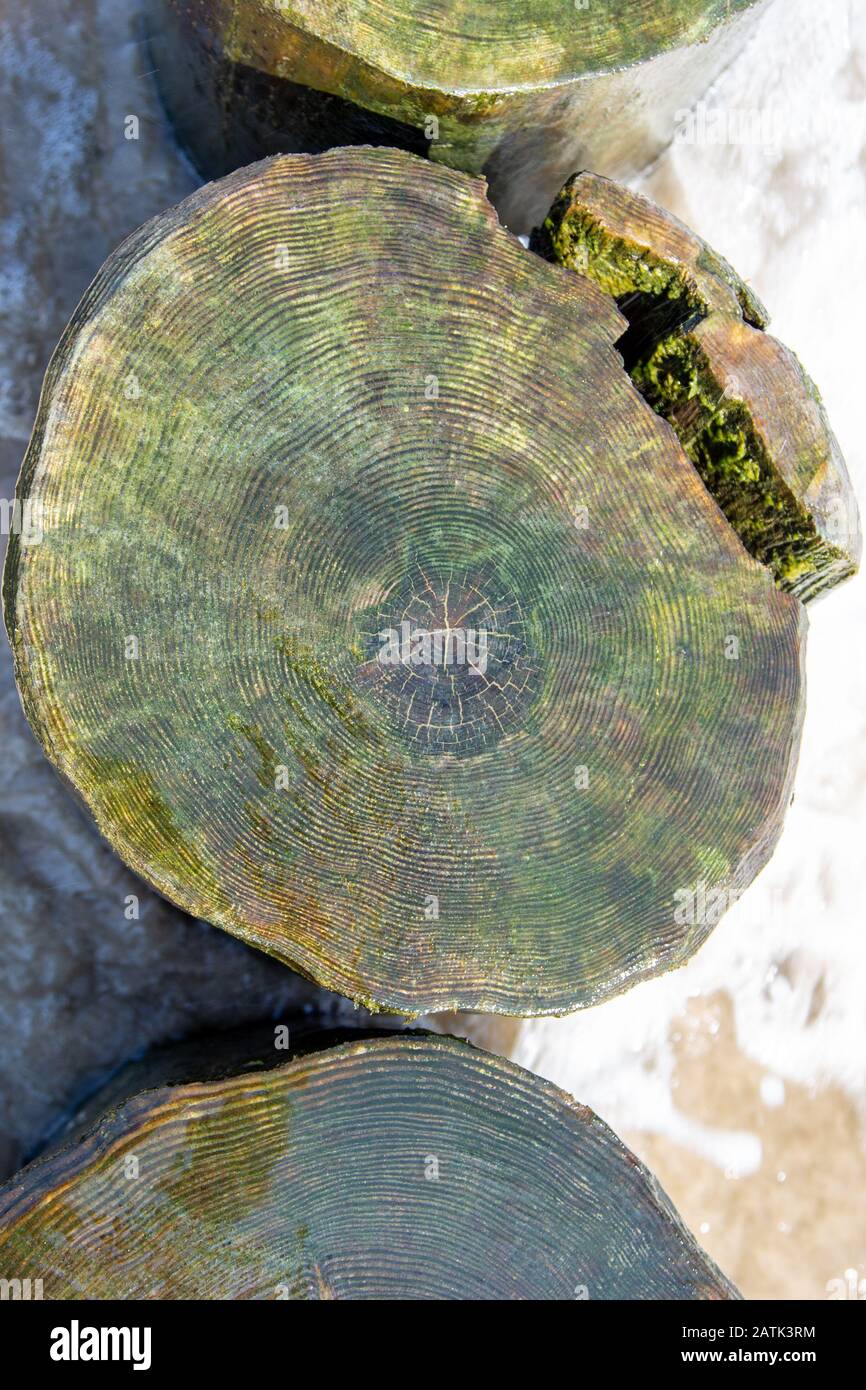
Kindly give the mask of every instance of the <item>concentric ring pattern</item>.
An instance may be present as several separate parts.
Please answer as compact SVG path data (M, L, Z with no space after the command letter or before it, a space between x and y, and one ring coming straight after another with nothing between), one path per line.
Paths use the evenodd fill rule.
M695 1243L653 1178L595 1115L549 1084L510 1063L451 1039L418 1035L345 1044L270 1071L143 1092L125 1102L84 1139L28 1167L0 1193L0 1247L5 1267L42 1280L45 1299L101 1298L250 1299L736 1299L736 1291Z
M404 85L464 95L519 91L563 83L576 77L616 69L642 61L674 46L703 42L716 26L753 4L755 0L667 0L663 8L654 0L607 0L604 6L564 3L560 0L427 0L420 8L416 0L208 0L211 29L226 36L225 43L232 55L283 76L297 49L309 60L314 40L341 57L343 75L351 59ZM329 69L325 66L320 79L324 85Z
M625 326L613 303L588 281L542 262L501 229L477 181L392 150L343 150L270 160L207 187L139 232L112 257L82 303L52 363L18 491L45 520L39 544L13 536L5 583L7 618L24 706L48 753L82 795L118 853L169 898L355 999L405 1012L460 1006L521 1013L568 1011L685 959L770 854L788 801L802 714L803 611L747 556L673 437L634 391L613 345Z

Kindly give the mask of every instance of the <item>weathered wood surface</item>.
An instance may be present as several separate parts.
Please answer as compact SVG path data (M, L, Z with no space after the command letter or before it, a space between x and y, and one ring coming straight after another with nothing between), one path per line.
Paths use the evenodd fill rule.
M208 187L140 231L111 258L80 307L53 361L19 488L47 517L41 545L12 544L5 578L6 614L24 706L49 756L78 790L119 855L169 898L360 1002L409 1013L457 1007L526 1014L585 1006L686 959L771 854L789 797L802 719L803 610L747 555L672 435L636 394L615 348L626 321L592 283L547 265L502 230L477 181L397 151L345 151L273 160ZM485 664L442 660L418 635L487 633ZM389 664L388 652L404 621L421 644Z
M766 332L768 312L734 269L698 236L651 201L607 179L586 172L568 181L531 243L546 258L586 276L616 298L631 323L619 346L635 382L655 411L672 423L689 457L751 555L765 563L780 587L808 601L856 572L863 551L858 508L845 464L816 387L792 353Z
M256 1053L253 1067L228 1079L179 1082L133 1093L76 1142L34 1162L0 1192L0 1269L40 1281L44 1299L642 1299L736 1299L736 1291L694 1241L651 1175L596 1116L556 1088L508 1062L451 1039L409 1034L352 1041L279 1064Z
M623 0L613 4L577 4L572 0L501 0L482 6L475 0L438 0L420 13L412 0L397 0L385 5L298 0L150 0L150 23L156 76L181 139L207 177L220 176L261 157L280 152L317 152L337 145L374 143L405 148L471 173L486 173L499 214L514 231L527 230L544 212L563 180L576 168L587 167L623 177L644 167L672 136L677 121L742 47L763 5L744 0Z

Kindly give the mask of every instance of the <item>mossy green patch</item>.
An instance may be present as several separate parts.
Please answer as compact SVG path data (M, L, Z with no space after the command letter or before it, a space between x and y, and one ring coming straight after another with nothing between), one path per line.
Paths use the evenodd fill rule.
M654 253L648 248L610 234L597 219L583 209L574 208L566 215L561 194L536 237L536 248L548 258L590 278L606 293L617 299L637 293L679 302L685 313L704 307L700 297L689 285L683 270ZM570 201L570 189L568 185L564 193L566 203Z
M625 367L655 412L672 422L696 470L750 554L767 566L777 585L806 601L855 571L859 554L859 529L845 468L813 383L788 351L765 333L768 317L762 303L731 265L685 225L638 193L598 175L583 172L566 182L532 244L541 255L586 277L617 302L629 325L616 343Z
M183 1147L175 1154L172 1166L161 1182L165 1193L189 1215L208 1225L235 1225L265 1205L270 1198L286 1153L292 1108L291 1098L282 1095L278 1105L265 1086L258 1095L245 1084L232 1089L230 1083L224 1095L207 1102L187 1119ZM218 1186L222 1199L219 1205L213 1202L212 1192ZM248 1143L251 1130L257 1138L254 1144Z
M619 300L630 321L645 314L648 305L633 302L641 297L654 302L653 319L666 318L669 327L693 314L705 316L714 311L740 313L746 322L763 329L769 320L763 304L731 265L688 227L649 200L618 183L598 175L585 172L569 180L561 190L541 228L534 233L532 245L544 257L593 279L604 292ZM666 317L658 314L661 303L669 305Z
M655 412L673 424L682 446L749 553L768 567L779 587L794 592L802 580L843 559L842 552L821 537L811 517L782 480L759 435L747 404L726 396L702 351L687 333L676 332L661 342L632 372L632 378Z
M86 761L88 792L101 828L107 824L120 827L129 861L136 870L145 862L168 882L158 886L178 893L180 885L191 881L221 908L227 906L227 896L198 849L192 836L184 832L164 797L160 793L152 774L128 760L100 757L84 752L81 757Z

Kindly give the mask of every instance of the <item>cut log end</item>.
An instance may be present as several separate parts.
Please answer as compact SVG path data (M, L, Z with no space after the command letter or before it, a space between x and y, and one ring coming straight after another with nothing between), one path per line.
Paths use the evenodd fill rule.
M45 514L41 543L10 537L6 614L24 706L49 755L79 791L120 856L169 898L355 1000L403 1014L472 1007L510 1014L560 1013L595 1002L688 958L771 854L789 798L802 712L803 615L744 551L670 432L638 397L614 348L624 323L612 300L586 279L558 272L503 231L477 180L392 150L346 150L271 160L209 186L140 231L110 260L77 312L50 370L18 493Z
M695 1243L649 1173L598 1118L552 1086L509 1063L451 1039L408 1035L352 1042L222 1081L195 1082L134 1093L78 1142L30 1165L0 1193L0 1261L22 1279L39 1278L44 1299L128 1299L731 1299L738 1293Z
M233 60L278 76L300 67L314 72L322 89L330 90L337 79L361 81L360 69L402 88L406 101L414 90L460 97L479 117L495 94L537 88L640 63L673 47L700 43L724 22L755 4L755 0L668 0L663 13L644 0L630 6L628 16L615 16L591 4L562 5L556 0L497 0L480 7L471 0L435 0L420 23L415 0L395 0L378 7L356 0L318 0L314 8L304 0L168 0L207 26L212 42Z
M438 0L420 16L411 0L385 5L318 0L314 5L274 0L150 0L151 51L157 81L178 136L206 178L219 176L262 157L281 152L318 152L338 145L377 144L401 147L470 173L489 175L493 202L514 231L528 230L570 170L581 162L624 176L658 153L673 132L678 113L698 99L744 43L762 0L671 0L663 7L641 1L611 15L609 6L561 0L500 0L480 6L473 0Z

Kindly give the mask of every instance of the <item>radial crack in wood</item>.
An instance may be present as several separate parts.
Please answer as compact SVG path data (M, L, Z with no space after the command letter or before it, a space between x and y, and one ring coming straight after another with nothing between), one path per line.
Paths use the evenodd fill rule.
M763 331L769 320L763 305L730 265L690 229L648 199L597 175L583 172L568 181L530 244L545 258L588 277L617 300L630 325L618 344L626 365L651 407L673 425L685 450L749 553L766 565L779 586L807 602L857 571L863 546L857 504L844 461L817 390L792 352Z
M271 160L208 187L142 229L111 258L79 307L50 367L18 494L45 522L38 545L12 535L5 577L5 611L24 708L48 754L75 787L122 858L166 896L359 1002L408 1014L462 1007L515 1014L554 1013L593 1003L687 959L770 856L789 800L803 712L804 612L745 551L670 431L637 394L614 347L626 325L613 302L589 281L545 264L500 227L478 181L394 150L347 150Z
M109 1111L95 1129L68 1146L32 1164L0 1192L0 1268L40 1282L45 1299L527 1299L733 1299L738 1293L694 1242L653 1177L593 1113L553 1086L510 1063L455 1040L418 1034L355 1041L224 1079L141 1090Z

